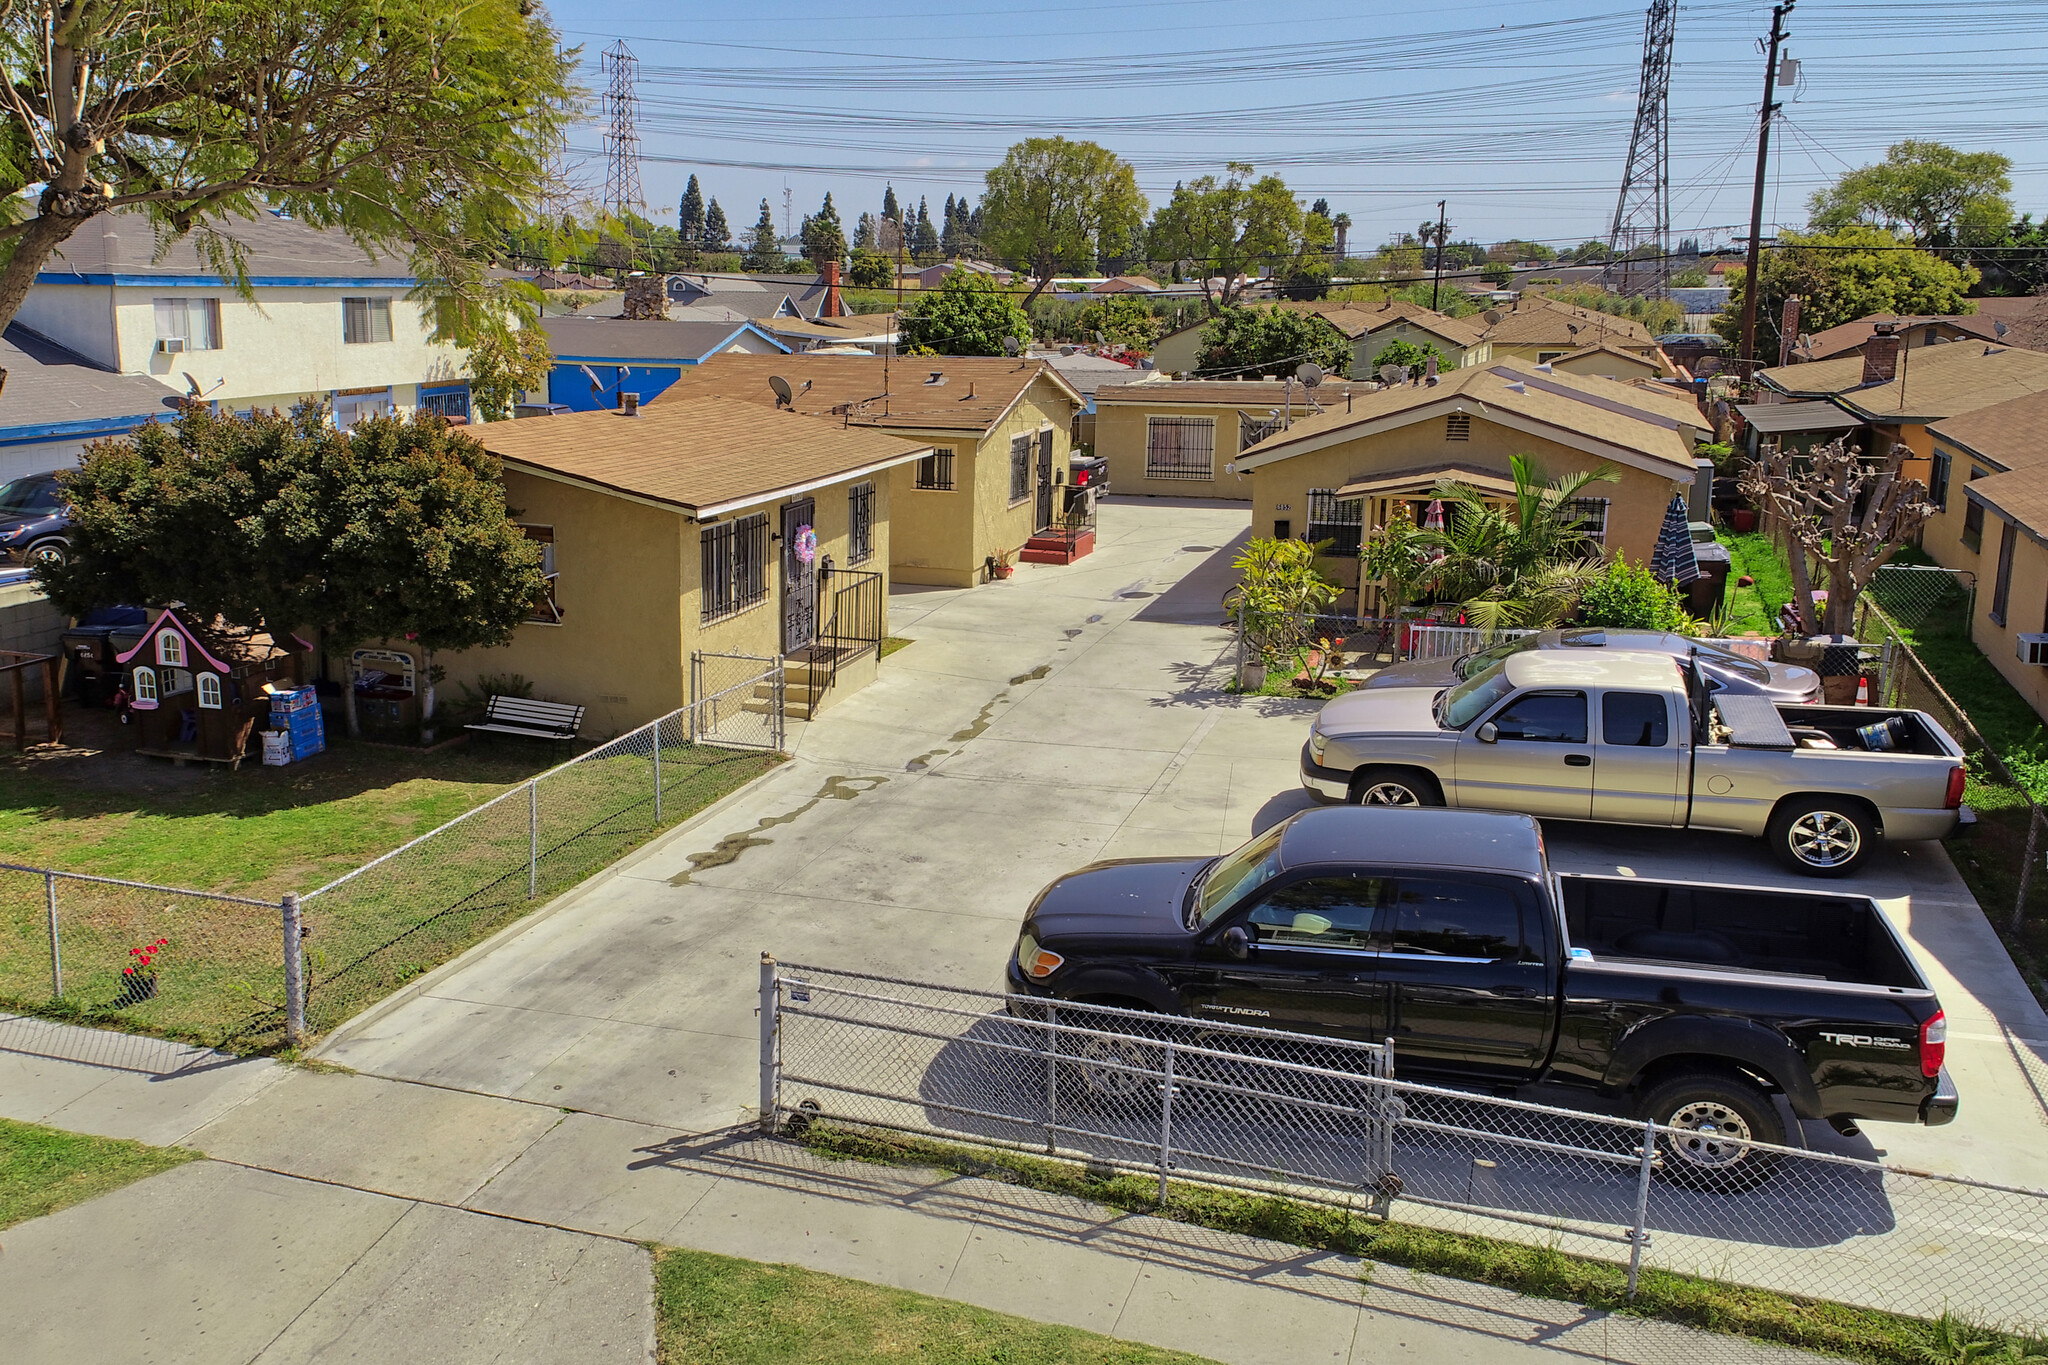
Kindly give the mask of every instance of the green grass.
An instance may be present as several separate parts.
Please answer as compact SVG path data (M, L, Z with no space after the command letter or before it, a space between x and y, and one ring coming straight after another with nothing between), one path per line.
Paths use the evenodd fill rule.
M914 643L912 638L890 636L883 639L880 644L878 659L886 659L896 652Z
M1158 1206L1156 1175L1094 1175L1070 1163L995 1149L979 1149L881 1131L857 1130L814 1122L804 1127L799 1139L815 1153L842 1159L934 1168L1010 1183L1217 1230L1338 1253L1567 1302L1886 1365L1910 1365L1965 1358L1946 1347L1957 1340L2040 1350L2047 1344L1971 1327L1951 1319L1938 1322L1646 1268L1641 1272L1636 1299L1627 1299L1624 1267L1539 1246L1370 1219L1343 1209L1185 1183L1170 1183L1167 1205Z
M195 1159L202 1154L187 1149L156 1147L132 1141L74 1134L29 1123L0 1119L0 1229L62 1210Z
M1356 683L1348 678L1333 676L1327 680L1334 686L1328 690L1297 686L1294 680L1295 676L1283 670L1269 669L1263 684L1257 688L1238 689L1234 683L1226 685L1226 691L1242 695L1323 701L1354 689Z
M1793 594L1789 570L1769 537L1759 532L1737 534L1722 530L1717 539L1729 548L1732 562L1727 627L1729 635L1752 634L1775 635L1779 633L1778 612ZM1752 577L1752 586L1743 587L1736 584L1742 576Z
M1204 1358L972 1307L964 1304L785 1265L772 1265L677 1248L660 1248L654 1253L660 1365L864 1365L912 1361L919 1365L1204 1365Z

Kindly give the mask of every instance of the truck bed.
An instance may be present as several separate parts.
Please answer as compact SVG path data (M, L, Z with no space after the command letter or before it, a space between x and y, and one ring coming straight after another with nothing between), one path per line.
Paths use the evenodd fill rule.
M1562 875L1558 877L1570 946L1589 950L1599 962L1626 961L1919 990L1929 986L1877 906L1868 897L1656 882L1633 878Z

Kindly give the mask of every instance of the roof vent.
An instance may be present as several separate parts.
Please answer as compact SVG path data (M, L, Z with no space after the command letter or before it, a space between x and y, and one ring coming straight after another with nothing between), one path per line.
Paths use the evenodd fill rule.
M635 392L624 392L620 394L622 416L633 417L638 417L639 394Z
M935 370L930 372L928 377L924 382L925 386L930 387L943 386L947 381L942 371Z

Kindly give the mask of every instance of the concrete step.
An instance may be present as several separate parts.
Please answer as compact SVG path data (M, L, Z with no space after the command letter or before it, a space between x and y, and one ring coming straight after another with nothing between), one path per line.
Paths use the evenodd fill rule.
M793 719L810 719L814 709L813 703L807 700L801 701L792 697L785 700L785 717ZM772 713L773 705L772 698L762 699L742 702L742 711L754 714L767 715Z

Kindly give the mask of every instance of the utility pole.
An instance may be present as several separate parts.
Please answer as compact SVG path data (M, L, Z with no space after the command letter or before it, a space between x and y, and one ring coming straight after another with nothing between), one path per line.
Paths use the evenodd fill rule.
M1435 266L1432 293L1432 311L1439 311L1439 294L1443 268L1447 228L1446 201L1439 201L1439 220L1436 232Z
M1786 36L1784 20L1794 7L1795 0L1782 0L1772 9L1773 20L1768 42L1764 91L1760 117L1755 177L1747 253L1741 330L1740 359L1753 363L1755 359L1755 334L1760 282L1759 277L1763 210L1771 123L1780 106L1774 101L1781 46Z

